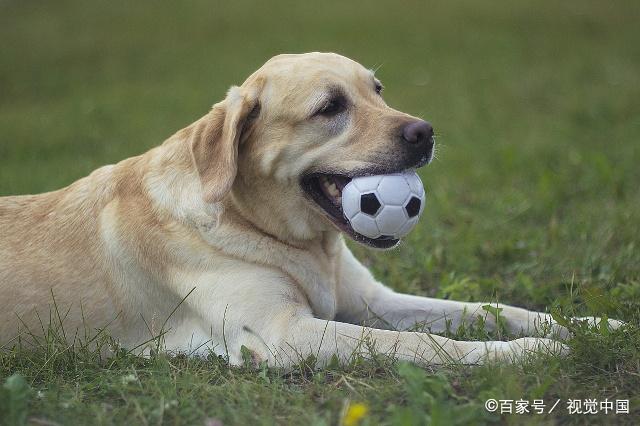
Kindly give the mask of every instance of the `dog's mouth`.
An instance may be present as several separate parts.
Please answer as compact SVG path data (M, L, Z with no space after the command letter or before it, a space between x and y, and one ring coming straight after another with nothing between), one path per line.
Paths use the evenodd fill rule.
M373 239L358 233L353 229L348 221L344 216L342 205L342 189L350 182L352 178L346 175L334 174L314 173L303 178L301 184L304 191L325 214L338 229L346 234L356 241L368 246L381 249L393 248L400 240L385 236Z

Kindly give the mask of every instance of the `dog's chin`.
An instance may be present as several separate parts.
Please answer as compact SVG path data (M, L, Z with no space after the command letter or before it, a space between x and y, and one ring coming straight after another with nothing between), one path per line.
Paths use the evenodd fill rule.
M351 177L339 174L319 173L316 173L305 176L301 181L301 186L309 201L315 206L332 225L355 241L372 248L381 249L389 249L394 247L398 244L400 240L385 236L373 239L360 234L354 230L343 214L341 199L343 187L351 180Z

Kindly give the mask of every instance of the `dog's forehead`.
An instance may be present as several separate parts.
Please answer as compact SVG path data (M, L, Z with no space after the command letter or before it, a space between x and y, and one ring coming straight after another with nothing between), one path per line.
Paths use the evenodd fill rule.
M373 72L357 62L338 54L314 52L302 54L286 54L275 56L268 61L249 78L260 76L264 78L273 86L286 90L306 91L315 89L318 85L336 83L351 86L363 84L369 86L374 79Z

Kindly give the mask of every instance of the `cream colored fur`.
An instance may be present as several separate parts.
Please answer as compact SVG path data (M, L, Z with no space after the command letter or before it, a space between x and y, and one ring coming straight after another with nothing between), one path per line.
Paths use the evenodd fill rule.
M339 167L341 171L384 164L396 155L389 136L398 124L414 119L387 106L373 88L374 75L355 62L335 54L314 53L301 55L280 55L270 60L199 120L146 153L97 170L65 188L44 194L0 198L0 294L4 305L0 315L0 345L12 345L18 336L42 332L39 318L48 320L54 297L63 317L67 337L79 329L104 327L125 346L134 347L163 331L166 350L201 352L209 348L228 357L233 365L241 362L241 346L249 348L256 362L265 360L271 365L289 366L312 353L324 364L335 354L345 360L356 351L369 355L363 339L380 351L423 364L440 364L452 361L474 364L490 359L511 359L540 346L562 351L562 346L550 339L526 338L508 342L459 342L432 334L404 331L419 323L427 323L435 333L444 330L448 319L454 329L462 321L482 314L490 328L496 325L478 303L465 303L399 294L384 286L352 255L339 232L299 187L302 174ZM335 123L310 119L311 113L325 97L327 86L345 89L353 104L348 119ZM500 304L506 324L513 331L533 335L541 322L554 323L548 315Z

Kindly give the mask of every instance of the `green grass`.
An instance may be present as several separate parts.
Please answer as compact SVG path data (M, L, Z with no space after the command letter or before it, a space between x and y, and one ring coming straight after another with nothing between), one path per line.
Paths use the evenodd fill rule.
M630 1L429 2L237 2L9 1L0 2L0 195L43 192L65 186L97 167L145 151L195 119L273 54L315 50L338 51L376 69L386 87L385 98L394 107L430 119L438 131L438 159L421 173L430 198L422 221L400 249L383 253L352 247L378 278L400 291L464 300L494 300L540 310L553 308L566 314L597 314L625 320L630 325L614 333L577 326L569 358L535 358L519 364L422 370L381 358L316 372L311 359L292 372L228 368L223 360L158 355L146 359L122 352L109 359L83 347L67 348L52 335L40 350L4 349L0 356L0 421L39 424L209 424L216 418L227 424L337 424L349 404L365 403L369 410L361 424L421 424L430 416L433 423L583 424L589 420L609 424L637 424L640 413L640 100L639 3ZM552 414L523 416L487 414L482 406L487 398L563 400ZM566 399L630 399L631 415L589 417L567 414ZM491 338L479 329L455 330L460 338Z

